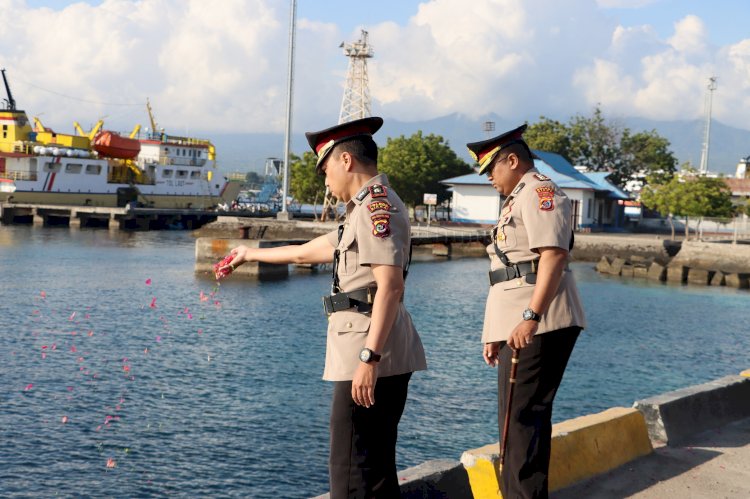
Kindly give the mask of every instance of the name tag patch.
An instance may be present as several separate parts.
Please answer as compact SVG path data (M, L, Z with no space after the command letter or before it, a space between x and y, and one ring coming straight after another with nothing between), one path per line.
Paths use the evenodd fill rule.
M386 211L390 211L391 207L391 206L388 202L384 201L374 201L369 204L368 205L368 210L372 213L379 210Z
M536 173L532 175L538 180L541 181L549 181L550 179L550 178L540 173Z
M390 236L390 214L377 214L371 216L372 226L373 227L372 232L375 237L385 238Z

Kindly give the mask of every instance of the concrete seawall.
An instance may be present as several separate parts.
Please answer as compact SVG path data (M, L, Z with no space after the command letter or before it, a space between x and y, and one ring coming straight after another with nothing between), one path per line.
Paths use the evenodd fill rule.
M550 469L550 492L561 491L577 483L608 474L626 465L632 467L642 461L652 459L655 447L660 451L665 442L670 446L686 443L708 429L744 422L750 418L750 369L737 376L731 376L635 402L633 408L615 407L597 414L582 416L553 425L552 450ZM400 472L402 498L481 499L502 497L499 491L498 476L499 443L465 451L460 461L446 460L430 461ZM574 486L569 497L582 497ZM327 494L315 499L325 499Z

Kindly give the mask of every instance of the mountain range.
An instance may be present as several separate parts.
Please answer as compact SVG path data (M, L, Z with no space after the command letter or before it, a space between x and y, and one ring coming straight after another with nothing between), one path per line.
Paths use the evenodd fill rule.
M421 129L424 135L432 133L444 137L452 149L465 161L472 163L464 144L468 142L477 141L516 127L521 124L493 114L474 119L458 113L424 121L404 122L386 118L383 128L376 137L378 144L384 146L387 137L409 136ZM263 172L266 157L283 157L284 137L282 133L251 133L243 134L207 134L216 146L219 165L223 172L243 172L252 171ZM670 142L672 150L680 165L688 161L695 167L699 168L704 134L704 120L659 121L640 118L623 118L617 120L616 124L636 132L654 130ZM737 164L741 158L750 156L750 130L741 129L713 120L711 126L711 136L709 154L709 171L729 175L734 175ZM293 154L300 155L309 149L304 134L293 134L290 148ZM494 122L495 132L484 132L485 122Z

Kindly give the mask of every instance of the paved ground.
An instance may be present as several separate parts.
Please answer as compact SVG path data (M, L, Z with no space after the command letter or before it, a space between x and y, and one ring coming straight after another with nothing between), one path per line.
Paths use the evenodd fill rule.
M688 445L681 447L659 447L650 455L625 465L611 472L584 481L552 494L552 499L609 498L656 498L661 499L750 498L750 417L717 430L712 430L697 436Z

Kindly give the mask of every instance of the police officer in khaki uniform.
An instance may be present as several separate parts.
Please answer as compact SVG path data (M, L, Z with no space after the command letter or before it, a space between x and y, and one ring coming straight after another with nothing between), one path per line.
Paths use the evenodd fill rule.
M490 258L490 289L487 301L482 339L484 360L489 365L498 367L498 422L502 438L509 385L512 351L519 349L519 362L511 408L505 464L501 476L501 489L504 498L543 498L548 496L548 473L550 454L552 405L570 355L580 332L587 324L573 275L568 267L569 252L572 247L571 203L565 194L547 177L534 168L532 153L522 137L526 124L511 131L488 140L467 144L468 149L480 166L479 174L487 174L494 188L505 197L497 226L493 230L493 242L486 248Z
M306 133L309 144L318 156L316 171L326 176L326 185L333 194L347 203L345 221L338 229L302 245L258 249L241 246L232 250L235 257L228 268L250 261L273 263L333 263L333 281L331 294L322 299L329 319L324 379L335 382L330 421L330 458L329 463L331 498L399 498L399 486L396 473L395 451L398 425L406 401L408 384L412 372L426 369L426 361L420 338L403 303L404 285L410 258L410 228L407 208L388 183L386 176L377 172L377 147L372 136L382 125L382 118L372 117L338 125L319 132Z

